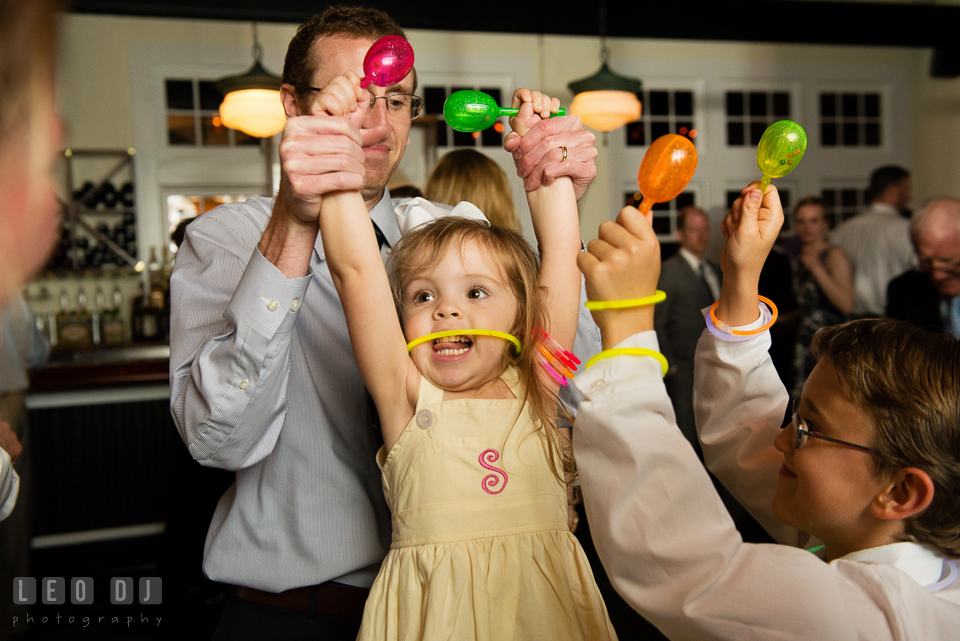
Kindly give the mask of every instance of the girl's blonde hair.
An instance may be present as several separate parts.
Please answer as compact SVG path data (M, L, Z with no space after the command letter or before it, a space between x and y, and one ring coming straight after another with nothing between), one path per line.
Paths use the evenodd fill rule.
M492 226L520 231L521 228L511 195L511 190L505 173L493 160L481 153L471 149L459 149L448 153L440 159L430 175L424 191L424 197L428 200L452 206L456 206L460 201L466 201L474 204L483 211Z
M524 400L541 419L541 426L550 444L549 453L552 470L562 469L565 478L558 477L563 483L572 482L576 475L568 435L557 426L570 424L570 417L559 401L557 394L549 390L543 382L544 375L536 358L538 350L534 329L546 327L548 318L544 303L544 293L538 282L539 258L519 232L488 225L484 222L453 216L448 216L428 223L405 235L395 247L388 265L395 305L402 322L406 287L417 275L438 265L452 246L461 251L465 242L476 241L495 262L503 280L510 288L518 303L517 317L510 333L520 341L522 348L518 355L512 343L506 342L500 371L512 364L518 371Z

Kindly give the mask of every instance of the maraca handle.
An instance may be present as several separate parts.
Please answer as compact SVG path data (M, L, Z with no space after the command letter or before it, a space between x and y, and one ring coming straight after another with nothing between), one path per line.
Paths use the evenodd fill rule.
M514 116L518 114L519 109L515 108L499 108L499 116ZM565 110L562 106L557 113L551 113L549 117L564 116L566 115Z
M637 208L640 213L644 215L648 221L652 223L652 214L651 209L654 202L653 200L649 198L644 197L640 203Z
M763 194L769 185L771 181L772 177L767 175L764 175L760 183L760 189Z

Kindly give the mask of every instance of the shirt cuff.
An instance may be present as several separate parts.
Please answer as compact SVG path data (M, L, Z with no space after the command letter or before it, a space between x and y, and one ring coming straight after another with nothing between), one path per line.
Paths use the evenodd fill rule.
M767 324L772 318L772 312L767 305L758 302L759 313L759 317L751 323L741 326L733 327L725 325L721 322L719 325L714 322L709 312L710 306L704 308L701 312L704 315L707 329L713 335L720 340L727 342L745 342L756 338L758 334L740 335L729 333L733 330L744 331L750 331L758 329Z
M269 339L276 334L288 332L292 330L308 286L312 279L313 273L311 269L306 276L288 279L279 269L262 255L259 248L255 248L225 312L226 317L244 321L262 336Z
M576 375L573 382L588 400L598 400L612 389L608 383L615 381L622 381L628 378L654 378L662 384L663 370L659 361L651 356L617 355L599 361L589 369ZM656 333L653 329L628 337L612 349L627 348L642 348L660 352Z

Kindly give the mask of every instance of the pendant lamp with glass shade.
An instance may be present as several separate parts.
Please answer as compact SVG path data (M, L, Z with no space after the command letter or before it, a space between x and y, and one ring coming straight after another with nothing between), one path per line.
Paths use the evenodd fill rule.
M643 90L641 80L620 75L610 69L608 65L610 54L606 42L606 16L605 3L600 3L601 69L594 75L568 84L569 89L576 95L570 106L570 112L579 115L585 124L594 129L607 132L639 119L641 112L641 102L636 95Z
M254 42L252 50L254 64L247 72L241 75L222 78L216 84L217 89L225 96L219 110L221 120L224 125L258 138L268 138L282 131L286 119L280 97L281 78L270 73L262 65L263 48L259 42L257 25L253 22L253 36Z

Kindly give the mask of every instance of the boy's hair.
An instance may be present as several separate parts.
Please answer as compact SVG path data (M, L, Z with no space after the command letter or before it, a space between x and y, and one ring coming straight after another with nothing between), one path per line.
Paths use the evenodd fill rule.
M462 251L463 244L470 239L476 241L499 268L503 281L512 291L518 303L517 318L511 332L523 346L518 355L512 343L505 342L502 370L512 363L518 370L525 401L529 402L536 415L542 419L542 426L551 445L550 454L552 469L564 469L567 479L559 479L565 483L572 480L575 472L566 432L556 429L560 420L566 422L570 419L563 411L556 394L549 392L541 382L543 374L536 358L537 345L533 335L533 329L547 327L547 311L544 305L543 289L538 282L539 259L522 235L512 230L490 226L487 222L449 215L421 226L403 236L394 249L388 267L396 307L402 323L406 287L418 274L437 266L452 246Z
M960 499L960 342L948 334L930 332L912 324L891 319L864 319L821 329L814 337L811 348L814 358L826 358L836 370L841 385L874 423L874 470L878 477L888 476L905 467L914 467L928 473L935 489L933 501L925 510L905 520L903 539L930 546L951 557L960 557L960 515L957 510Z
M511 195L511 189L505 173L498 164L485 155L473 149L457 149L446 154L438 161L429 178L425 188L425 197L429 200L453 206L464 200L479 206L493 227L503 227L519 231L520 225Z
M313 49L317 41L323 36L337 36L347 38L364 38L375 40L388 35L395 35L407 39L404 30L385 12L372 8L337 5L329 7L324 11L299 26L297 32L288 45L282 75L282 82L298 88L310 86L314 75L322 62L316 58ZM414 80L416 88L416 74Z
M31 113L40 101L46 99L52 90L57 40L57 12L60 3L50 0L0 0L0 140L5 140L11 131L29 122Z

